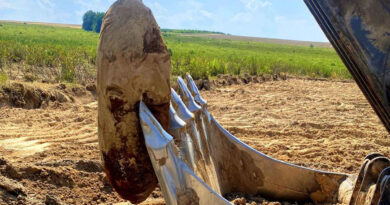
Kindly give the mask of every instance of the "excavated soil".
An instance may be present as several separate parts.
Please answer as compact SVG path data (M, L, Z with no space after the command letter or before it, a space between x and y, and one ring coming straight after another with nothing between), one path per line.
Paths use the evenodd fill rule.
M208 100L210 112L231 132L243 141L258 150L278 159L313 168L337 172L356 173L366 155L372 152L380 152L390 157L390 139L387 132L354 82L345 82L319 81L296 79L289 79L285 81L271 81L258 84L234 85L217 87L207 91L202 91L203 97ZM0 204L113 204L123 202L108 183L102 170L98 148L97 125L97 102L90 94L80 97L73 95L74 100L62 103L58 102L49 103L45 108L35 109L14 108L7 106L0 108ZM281 204L278 202L268 202L259 196L242 199L243 195L238 193L228 196L236 204L251 203L255 201L260 204ZM160 191L156 190L144 204L164 204Z

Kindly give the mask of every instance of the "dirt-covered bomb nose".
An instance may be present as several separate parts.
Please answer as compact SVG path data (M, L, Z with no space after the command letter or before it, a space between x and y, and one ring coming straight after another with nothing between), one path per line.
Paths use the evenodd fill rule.
M150 10L144 6L141 0L118 0L111 7L105 15L102 26L98 52L98 99L99 103L98 110L99 144L104 164L104 169L111 184L122 197L134 203L138 203L146 199L155 188L157 184L157 180L145 146L144 137L140 126L138 114L139 103L142 99L157 118L164 128L168 128L169 118L170 86L170 56L162 39L159 28Z

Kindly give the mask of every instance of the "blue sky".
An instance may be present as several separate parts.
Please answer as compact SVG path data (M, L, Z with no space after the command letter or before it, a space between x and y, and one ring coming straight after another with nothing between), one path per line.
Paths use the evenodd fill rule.
M327 40L302 0L142 0L150 8L151 8L161 28L186 29L195 29L217 31L237 35L274 38L298 40L315 41L327 42ZM81 24L82 20L82 16L87 10L102 11L106 11L115 0L0 0L0 20L13 20L47 22L77 24Z

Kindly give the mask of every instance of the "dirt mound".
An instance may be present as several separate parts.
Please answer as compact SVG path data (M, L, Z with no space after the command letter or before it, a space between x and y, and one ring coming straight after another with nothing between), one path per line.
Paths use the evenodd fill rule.
M7 177L0 176L0 189L2 189L7 193L14 196L20 196L18 195L26 196L26 191L23 186L23 185L14 180L6 178Z
M21 165L15 166L11 164L8 164L0 168L0 173L5 176L14 180L18 180L19 181L25 179L36 181L41 181L48 184L51 184L57 187L63 187L63 186L71 188L74 186L74 181L72 177L73 173L72 174L72 170L64 168L65 169L57 169L37 166L25 165Z
M53 167L37 166L29 164L12 163L8 163L0 166L0 195L2 192L2 196L0 202L4 202L7 204L42 204L43 201L46 204L72 204L77 202L65 196L69 194L69 190L78 190L84 188L93 187L94 179L90 183L87 178L91 179L91 175L83 171L96 171L96 167L84 161L80 161L69 166L63 166ZM106 188L111 185L104 181L104 177L102 173L98 174L95 174L96 180L100 181L101 186L101 190L108 194L112 194L112 188ZM97 197L93 197L85 201L83 200L78 200L77 204L89 203L94 201L98 204L98 201L103 202L107 199L104 195L101 195L95 191ZM38 195L31 193L36 189L42 189ZM78 197L84 197L92 194L88 192L87 194ZM78 171L81 166L82 172ZM58 198L61 194L64 197ZM102 170L100 166L100 172Z
M39 88L35 88L21 83L10 83L2 87L0 103L13 107L30 109L34 109L41 108L42 104L46 104L46 105L50 102L55 102L57 101L61 103L70 101L69 97L58 91L51 91L43 90Z
M210 81L207 79L198 79L200 80L196 80L195 83L199 90L210 90L212 86L211 85Z
M50 195L46 195L45 204L46 205L61 205L64 204L57 199L57 198Z
M78 86L68 87L64 84L55 85L45 84L29 83L11 82L2 86L0 90L0 107L6 106L11 107L29 109L47 108L50 105L61 103L74 103L76 98L90 98L91 101L96 94L96 87L94 90L92 85L85 87Z
M270 74L251 75L247 74L236 76L229 74L225 75L221 75L221 74L216 77L218 78L214 80L202 79L196 80L195 82L199 90L211 90L213 86L214 87L219 87L235 85L243 85L251 83L255 84L258 83L263 83L268 81L272 81L287 80L287 75L282 73L280 74L276 74L268 75Z
M89 161L81 160L77 162L75 168L80 171L91 172L103 172L103 168L101 162L99 161Z

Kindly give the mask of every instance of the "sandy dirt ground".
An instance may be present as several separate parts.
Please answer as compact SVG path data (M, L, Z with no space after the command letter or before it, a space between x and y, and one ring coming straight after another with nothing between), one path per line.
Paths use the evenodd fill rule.
M278 159L307 167L345 173L356 173L366 155L372 152L379 152L390 157L390 140L389 135L370 105L354 82L307 81L291 79L287 81L269 82L262 84L251 84L246 86L236 85L202 93L204 98L208 100L210 111L223 126L245 143L262 152Z
M275 158L300 165L323 170L351 173L357 172L365 156L372 152L380 152L390 157L390 139L387 132L354 82L317 81L297 79L289 79L285 81L274 81L258 84L238 85L216 88L209 91L202 91L203 97L208 100L209 110L223 126L246 143L258 150ZM113 204L123 202L108 184L101 167L97 138L97 102L92 98L88 100L77 100L73 103L53 104L44 109L31 110L0 107L0 204ZM160 191L156 190L145 204L164 204ZM4 186L6 181L9 186Z

